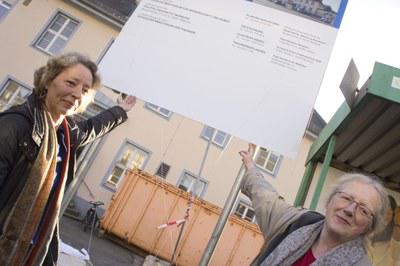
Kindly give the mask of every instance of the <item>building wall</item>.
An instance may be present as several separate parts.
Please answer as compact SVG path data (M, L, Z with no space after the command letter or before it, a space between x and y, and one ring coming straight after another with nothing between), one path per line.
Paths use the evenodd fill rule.
M81 186L77 195L88 200L102 200L107 206L113 193L106 187L102 185L111 166L124 140L128 139L150 152L149 159L142 170L151 174L155 173L160 163L164 162L172 166L165 181L176 185L184 170L197 174L208 142L200 136L204 125L174 113L168 120L148 110L141 100L129 114L129 118L127 122L112 132L112 137L107 137L94 162L91 166L85 179L86 186ZM211 145L206 159L201 177L208 181L208 185L204 199L222 207L238 173L241 166L239 151L247 148L247 142L232 136L227 146L223 149L215 145ZM282 158L275 177L265 172L265 176L288 201L293 202L304 171L304 161L312 141L309 137L304 137L301 143L297 157L293 159ZM88 186L95 197L93 199L88 190Z
M31 46L33 42L38 36L41 31L47 24L56 11L61 11L77 19L81 22L71 39L63 51L78 51L88 55L95 60L99 57L111 39L118 34L117 30L105 24L97 19L62 1L56 0L50 1L31 1L28 6L22 5L23 1L18 1L5 18L0 23L0 38L1 42L0 57L0 83L8 74L30 86L33 86L33 74L34 70L43 65L49 57L49 55Z
M85 178L85 182L79 189L77 194L78 198L88 201L93 200L102 200L108 205L113 192L105 188L102 184L125 138L151 152L148 160L143 169L149 173L154 174L161 161L170 164L171 168L166 180L175 185L185 169L194 174L198 173L207 143L201 136L204 125L174 113L168 120L147 109L144 102L139 101L136 107L129 114L129 121L114 131L105 138L99 151ZM34 70L44 64L50 56L31 45L58 10L78 20L80 24L63 51L77 51L89 55L92 59L97 60L112 39L118 35L118 30L89 14L61 0L48 1L31 1L28 6L23 5L23 1L18 1L9 13L0 23L0 37L1 41L0 58L0 82L10 75L20 82L32 87ZM222 206L240 169L241 163L238 151L242 149L247 149L247 142L233 137L224 149L211 145L202 175L209 183L204 198L217 205ZM265 176L290 203L294 201L304 170L304 161L312 140L306 135L301 142L297 157L293 159L282 158L275 176L265 172ZM111 97L116 96L104 87L101 91Z
M324 186L323 187L321 193L319 202L317 206L316 210L322 213L325 213L325 205L327 198L328 195L332 186L339 177L345 173L341 171L334 168L330 168L327 175ZM322 164L319 163L316 168L306 199L304 206L305 208L309 208L310 206L313 195L314 195L316 186L322 169Z

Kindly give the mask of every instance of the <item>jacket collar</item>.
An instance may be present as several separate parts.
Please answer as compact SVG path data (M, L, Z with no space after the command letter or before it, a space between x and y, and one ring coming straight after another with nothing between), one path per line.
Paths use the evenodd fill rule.
M33 123L32 138L34 142L35 142L37 146L40 146L45 133L45 119L43 109L43 104L42 104L34 93L33 93L28 97L27 101L27 105L28 113L31 116Z

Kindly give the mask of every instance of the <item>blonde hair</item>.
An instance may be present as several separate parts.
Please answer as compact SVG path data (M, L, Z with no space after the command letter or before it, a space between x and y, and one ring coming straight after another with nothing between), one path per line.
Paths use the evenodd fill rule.
M94 90L97 90L100 86L100 77L97 73L98 68L96 63L95 63L90 59L86 56L75 52L68 53L53 57L48 60L46 64L38 69L34 73L34 87L33 92L39 100L39 101L43 103L47 95L47 90L46 86L52 81L61 73L68 68L72 67L78 64L81 64L87 68L91 72L92 76L92 81L91 92L86 95L82 98L82 102L80 108L76 111L81 111L93 100L94 94Z

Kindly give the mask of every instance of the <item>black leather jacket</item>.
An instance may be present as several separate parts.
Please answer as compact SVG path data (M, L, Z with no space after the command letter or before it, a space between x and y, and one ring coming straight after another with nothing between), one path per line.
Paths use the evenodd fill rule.
M40 109L41 105L33 94L31 95L26 102L21 105L16 106L0 114L0 236L1 234L3 225L8 214L24 185L30 169L37 156L43 136L43 127L36 110ZM68 120L70 135L70 151L68 175L66 186L73 180L75 172L75 165L78 149L99 137L104 135L122 123L127 119L127 114L121 107L115 106L87 120L77 122L72 118L67 118Z

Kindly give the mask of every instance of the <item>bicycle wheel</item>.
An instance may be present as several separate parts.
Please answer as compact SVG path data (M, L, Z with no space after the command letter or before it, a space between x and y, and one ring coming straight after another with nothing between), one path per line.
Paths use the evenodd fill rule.
M94 212L91 208L90 210L88 210L86 215L84 219L84 223L83 230L85 232L89 229L91 228L93 221L95 212L94 214Z

